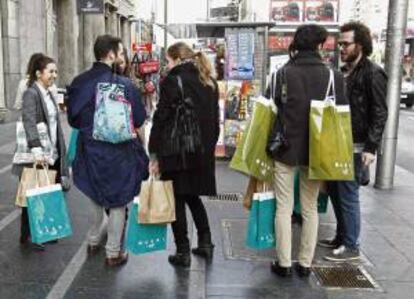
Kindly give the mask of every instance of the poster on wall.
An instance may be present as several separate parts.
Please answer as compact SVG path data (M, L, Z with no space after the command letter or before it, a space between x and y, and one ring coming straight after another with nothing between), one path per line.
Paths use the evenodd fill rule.
M252 80L254 76L254 51L255 31L252 29L235 29L233 30L229 30L226 34L227 52L226 79L231 80Z
M278 34L273 34L269 36L268 41L268 47L269 51L274 52L284 52L288 50L289 46L293 40L293 33L276 33Z
M270 21L282 23L298 23L303 21L303 13L304 7L303 0L271 0L270 9Z
M305 0L304 3L305 6L304 11L305 11L304 16L304 22L308 22L329 23L338 22L338 10L339 0Z

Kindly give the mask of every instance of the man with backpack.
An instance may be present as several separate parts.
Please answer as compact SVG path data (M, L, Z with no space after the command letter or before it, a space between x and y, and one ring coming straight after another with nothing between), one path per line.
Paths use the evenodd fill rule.
M91 199L93 208L92 225L88 238L88 254L93 255L100 249L101 229L105 209L109 209L108 232L108 237L106 245L106 266L117 266L123 264L127 261L127 254L121 250L121 243L125 220L126 206L136 196L140 189L141 181L147 176L148 168L148 158L136 132L145 121L146 113L141 101L140 93L131 80L127 78L119 76L114 73L114 67L118 64L123 53L122 41L118 38L108 35L104 35L97 38L94 47L96 61L90 69L75 78L68 89L68 120L70 125L79 130L76 155L72 165L74 182L78 189Z

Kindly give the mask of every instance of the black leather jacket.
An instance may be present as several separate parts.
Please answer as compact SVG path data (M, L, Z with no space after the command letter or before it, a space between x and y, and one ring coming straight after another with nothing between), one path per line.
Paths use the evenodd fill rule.
M364 143L364 152L375 153L381 141L383 131L386 123L388 112L386 103L387 81L387 76L384 70L378 65L372 62L368 59L364 57L348 77L346 77L346 83L347 95L351 106L352 128L354 143Z

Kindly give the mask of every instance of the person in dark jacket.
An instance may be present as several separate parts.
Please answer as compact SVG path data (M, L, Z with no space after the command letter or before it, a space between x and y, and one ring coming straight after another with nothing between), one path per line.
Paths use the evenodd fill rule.
M345 261L359 259L359 238L361 222L360 217L359 188L370 164L375 160L375 155L380 143L388 115L386 103L387 81L387 76L382 68L368 59L372 52L372 41L370 31L364 24L357 22L350 22L342 26L338 44L341 51L341 59L346 65L341 69L346 79L347 95L350 102L354 148L355 181L332 182L328 183L328 190L337 220L336 236L332 239L319 241L319 246L334 248L325 258L332 261Z
M186 43L176 43L168 48L167 55L169 73L162 82L160 88L161 92L159 102L153 117L153 124L149 141L149 150L151 158L150 165L150 173L155 174L161 173L161 179L173 181L176 206L176 221L171 224L177 249L176 254L169 256L169 261L172 265L183 266L189 266L191 261L190 256L190 245L187 233L187 226L185 204L189 206L192 215L197 229L198 237L198 247L193 249L193 253L204 257L211 258L214 246L211 240L211 234L206 210L199 195L216 195L215 158L214 153L219 134L218 97L218 88L216 82L210 77L211 71L211 65L205 55L201 52L195 53ZM175 108L179 102L183 100L177 79L178 75L182 79L184 96L192 99L197 120L201 132L202 150L185 156L189 168L182 169L182 159L178 156L164 156L163 148L165 141L165 131L174 125Z
M66 150L63 132L61 127L60 118L57 106L52 94L49 89L54 83L57 77L57 69L56 62L51 58L39 53L32 59L28 68L28 77L27 88L23 95L22 102L22 120L26 135L28 146L36 161L43 163L45 162L44 150L40 141L37 124L44 122L47 126L51 143L57 153L57 158L53 161L45 161L50 164L49 169L57 170L56 183L61 183L64 190L69 189L69 173L65 161ZM23 206L21 217L21 227L20 244L26 244L30 242L30 233L27 208ZM12 173L20 177L24 167L31 167L34 165L20 164L13 164ZM43 250L44 246L40 244L33 244L34 248Z
M311 100L324 100L330 79L330 70L324 63L319 52L322 48L328 34L325 28L318 25L301 25L296 31L290 48L291 58L276 74L273 79L277 82L273 97L278 108L277 118L271 135L274 136L275 132L282 132L286 141L284 146L277 151L269 152L275 161L275 178L274 185L277 202L276 221L277 254L279 259L271 264L271 270L281 276L291 276L291 241L292 237L291 228L291 217L293 208L294 192L294 178L296 171L300 171L300 198L303 220L300 251L296 270L300 276L308 276L316 247L318 226L317 201L320 185L320 181L312 181L307 178L307 168L309 164L309 117ZM338 71L333 71L336 90L336 104L347 104L344 94L344 83L342 75ZM273 139L269 137L269 146Z
M129 79L114 74L114 67L118 62L123 50L121 39L108 35L98 36L95 42L94 51L96 60L91 69L81 74L75 78L68 89L68 120L70 125L79 130L76 153L72 166L74 182L78 189L92 200L93 210L93 222L88 241L88 253L93 254L98 252L101 235L100 227L103 221L104 209L109 209L108 234L105 263L109 266L116 266L126 263L128 255L121 248L121 242L127 204L139 193L141 182L148 175L148 159L142 144L137 137L121 143L113 143L96 140L93 135L94 123L96 92L98 83L112 83L124 87L125 99L131 106L133 124L136 131L143 123L146 116L145 110L141 102L139 91Z

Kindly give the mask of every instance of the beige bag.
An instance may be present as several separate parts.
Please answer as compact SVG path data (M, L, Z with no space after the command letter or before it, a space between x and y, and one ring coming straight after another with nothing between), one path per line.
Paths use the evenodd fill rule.
M139 202L138 223L151 224L170 223L176 221L175 208L175 201L172 181L163 181L156 179L152 176L146 181L142 182L141 187L141 191L139 197Z
M55 183L57 171L48 169L47 165L35 163L32 168L24 168L22 173L17 192L16 197L15 204L20 207L27 207L26 196L26 190L33 189L39 187L44 187ZM42 168L36 168L39 164Z

